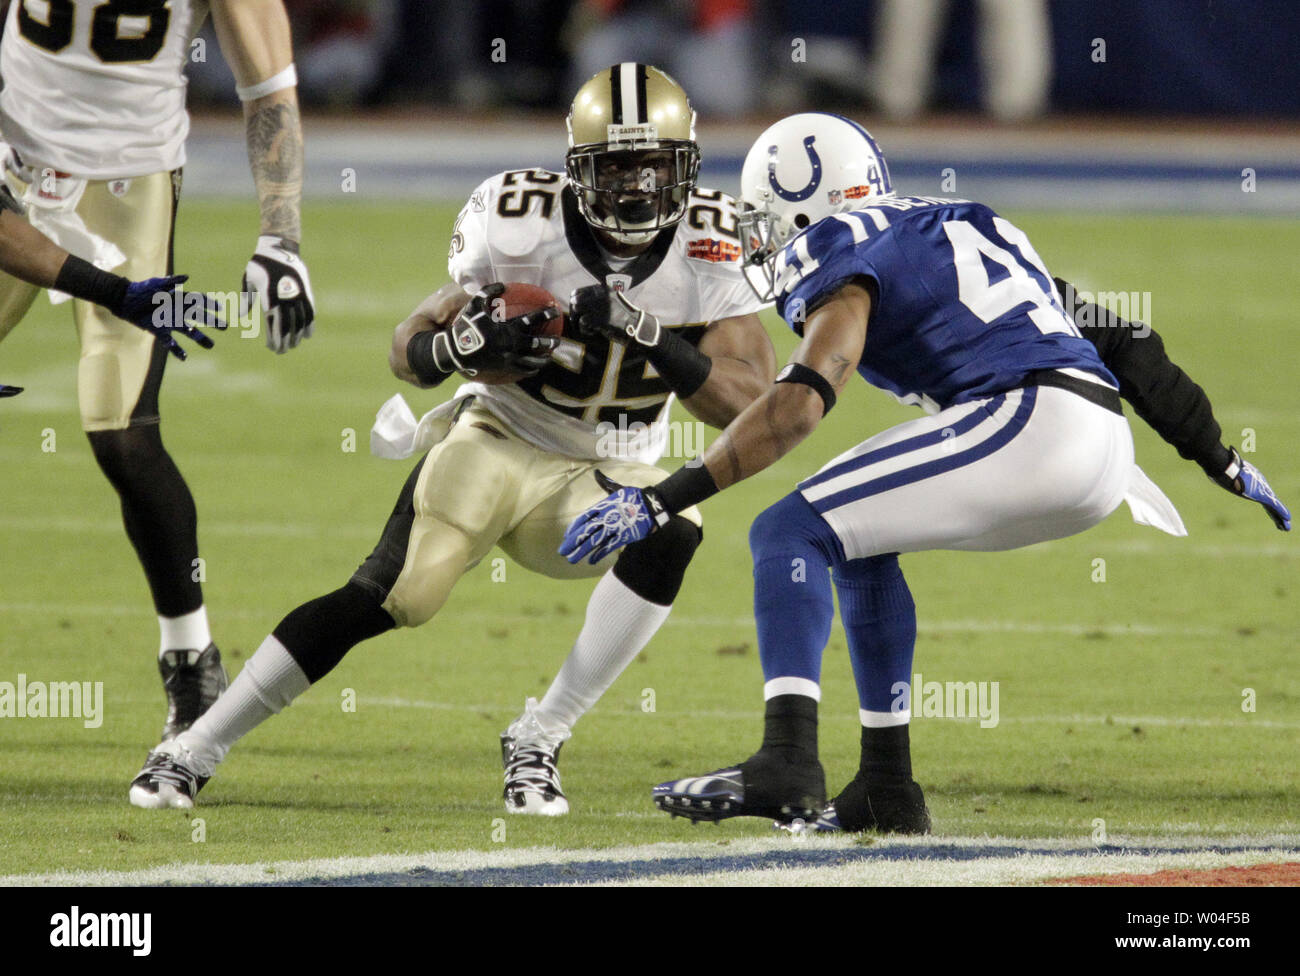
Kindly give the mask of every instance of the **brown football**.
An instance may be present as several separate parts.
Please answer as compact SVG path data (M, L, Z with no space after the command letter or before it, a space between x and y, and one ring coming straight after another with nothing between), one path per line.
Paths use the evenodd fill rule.
M525 283L513 282L506 284L506 291L494 301L490 312L498 321L514 318L542 308L553 307L559 309L559 303L547 290L539 286ZM525 374L500 370L492 371L482 370L472 379L491 385L510 383L523 378ZM565 319L562 314L542 324L543 325L530 334L541 336L558 336L562 334Z

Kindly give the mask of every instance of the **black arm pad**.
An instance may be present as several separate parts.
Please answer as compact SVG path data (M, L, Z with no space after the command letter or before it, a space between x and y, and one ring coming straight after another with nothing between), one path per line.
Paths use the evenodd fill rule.
M434 354L434 341L438 332L426 330L416 333L408 342L406 349L407 360L412 371L424 386L437 386L452 374L438 367Z
M797 383L811 387L821 397L823 404L823 417L828 414L836 403L836 395L832 386L822 375L815 370L800 363L788 363L778 374L774 383Z
M1161 337L1147 326L1135 325L1092 303L1081 300L1073 286L1058 277L1055 281L1065 303L1065 310L1075 322L1083 336L1095 345L1103 362L1120 383L1120 394L1131 403L1138 415L1186 459L1196 461L1212 479L1221 477L1232 457L1223 443L1221 428L1214 416L1210 400L1201 387L1169 359Z
M712 359L699 351L696 347L669 329L661 327L659 344L647 351L647 357L671 390L684 400L696 393L708 378L712 367Z

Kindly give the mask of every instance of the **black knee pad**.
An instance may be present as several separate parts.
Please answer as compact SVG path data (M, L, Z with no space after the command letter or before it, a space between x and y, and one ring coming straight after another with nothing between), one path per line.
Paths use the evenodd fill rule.
M681 516L673 516L666 524L646 538L623 549L613 569L615 576L637 595L651 602L664 606L671 605L680 589L686 568L702 539L702 530L691 521Z
M289 652L313 684L333 669L347 652L358 643L392 629L396 625L376 596L360 585L351 581L340 589L302 605L289 613L273 631L273 635Z

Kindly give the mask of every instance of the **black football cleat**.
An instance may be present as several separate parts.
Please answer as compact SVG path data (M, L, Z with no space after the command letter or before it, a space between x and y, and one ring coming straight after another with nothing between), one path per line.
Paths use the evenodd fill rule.
M209 644L204 651L173 650L164 652L159 659L159 667L169 704L167 721L162 733L162 740L167 741L189 728L217 699L227 686L227 675L221 663L219 651L215 644Z
M869 831L910 835L929 834L931 829L931 818L921 789L915 781L908 779L882 779L869 781L859 776L853 779L810 824L812 829L819 832L847 831L852 832Z
M652 791L652 799L660 809L674 816L682 816L694 821L715 821L738 816L757 816L787 824L797 819L814 821L826 805L824 772L818 759L798 750L761 750L743 763L707 774L658 784Z

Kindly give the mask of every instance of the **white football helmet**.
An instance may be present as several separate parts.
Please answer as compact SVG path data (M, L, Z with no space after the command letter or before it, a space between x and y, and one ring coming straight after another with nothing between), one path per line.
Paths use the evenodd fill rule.
M782 248L803 230L832 214L857 209L872 200L895 195L884 157L868 130L845 117L828 113L800 113L781 120L762 133L746 156L742 172L739 224L745 276L761 301L772 301L775 296L775 258Z

